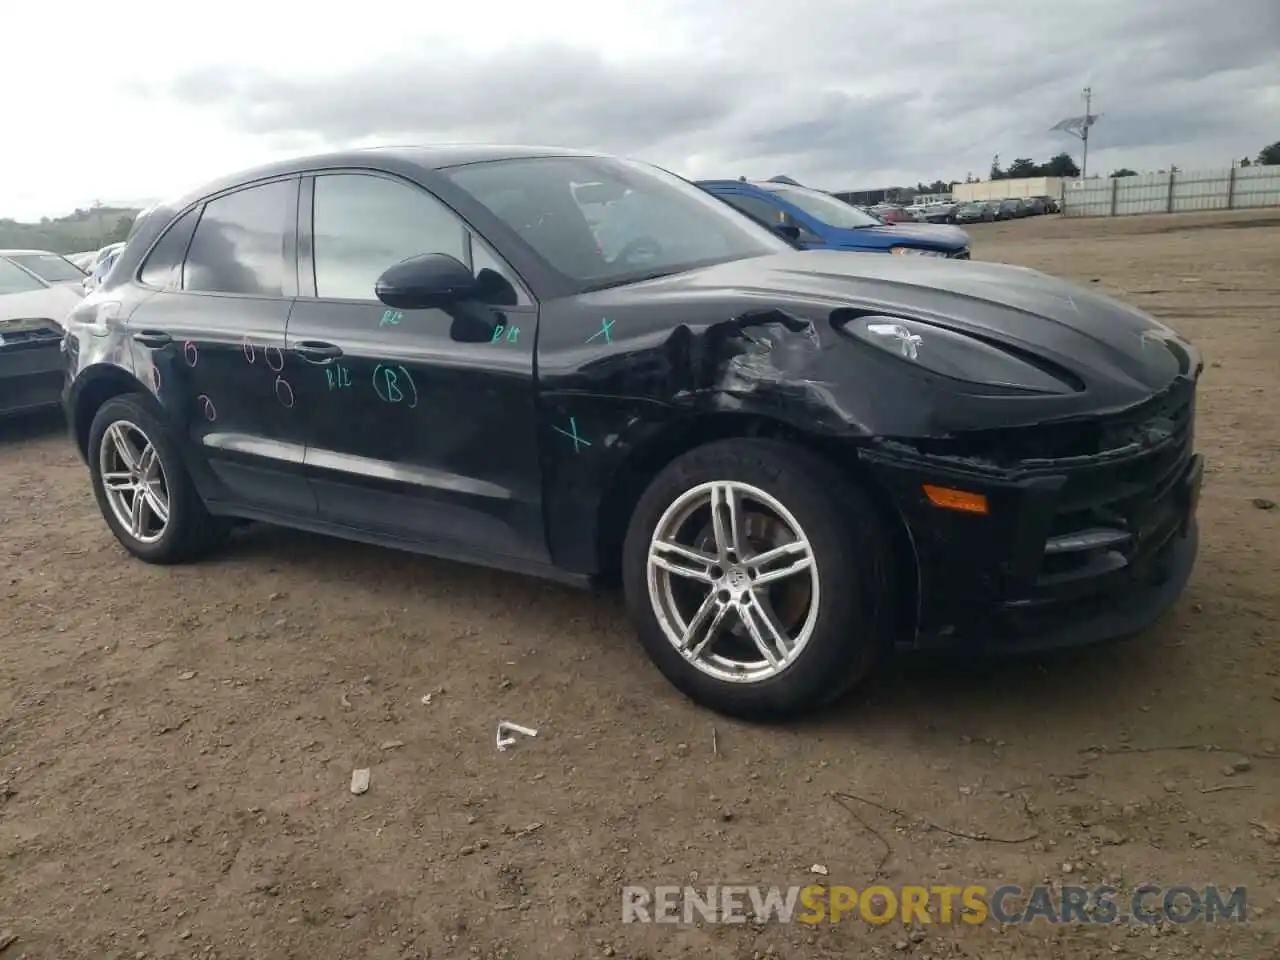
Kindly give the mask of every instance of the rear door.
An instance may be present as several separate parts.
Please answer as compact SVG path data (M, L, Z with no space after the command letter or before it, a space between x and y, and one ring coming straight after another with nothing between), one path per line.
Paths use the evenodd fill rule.
M534 360L538 313L535 304L515 274L447 206L416 183L368 171L321 172L304 185L300 239L300 292L288 324L289 353L299 366L298 407L307 425L307 461L322 521L351 530L433 545L434 552L465 557L477 552L511 562L541 564L547 557L538 453ZM396 262L425 253L447 253L473 268L487 293L443 310L388 310L373 294L377 277Z
M285 327L296 290L296 218L299 177L286 177L231 190L185 212L163 234L144 261L138 281L157 291L129 316L135 372L151 388L186 438L193 476L210 504L253 515L309 518L315 514L314 498L303 474L304 443L294 391L296 368L285 352Z

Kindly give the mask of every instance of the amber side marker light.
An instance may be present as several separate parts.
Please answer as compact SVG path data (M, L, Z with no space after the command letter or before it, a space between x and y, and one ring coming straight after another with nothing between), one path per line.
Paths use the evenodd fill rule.
M945 487L925 484L922 489L929 501L934 505L940 508L975 514L987 515L989 511L987 498L983 495Z

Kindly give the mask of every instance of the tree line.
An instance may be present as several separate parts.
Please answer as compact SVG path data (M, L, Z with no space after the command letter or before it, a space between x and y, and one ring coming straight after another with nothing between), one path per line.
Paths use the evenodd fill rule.
M1031 158L1017 158L1006 168L1001 167L998 156L994 159L988 176L989 180L1001 180L1046 177L1072 178L1080 176L1080 170L1068 152L1062 152L1053 156L1043 163L1037 163ZM956 180L946 181L939 179L930 184L919 182L916 186L916 192L926 194L950 193L958 183L979 183L982 179L969 172L963 181Z
M0 249L37 249L66 254L96 250L111 243L126 239L138 212L132 209L105 206L77 210L68 216L57 218L43 218L37 223L0 218Z

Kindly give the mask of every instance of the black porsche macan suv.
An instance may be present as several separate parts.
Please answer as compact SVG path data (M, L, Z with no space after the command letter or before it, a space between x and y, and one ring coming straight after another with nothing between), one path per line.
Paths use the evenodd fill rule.
M864 675L889 645L1024 648L1095 640L1143 630L1179 596L1194 563L1201 459L1193 454L1195 389L1202 364L1194 349L1166 327L1107 297L1026 269L983 263L798 250L690 183L646 164L569 151L452 147L344 152L277 164L229 178L148 212L107 281L68 318L66 412L107 524L131 554L157 564L192 559L221 543L235 517L276 523L587 585L620 575L642 643L679 689L717 710L752 716L787 715L831 700Z

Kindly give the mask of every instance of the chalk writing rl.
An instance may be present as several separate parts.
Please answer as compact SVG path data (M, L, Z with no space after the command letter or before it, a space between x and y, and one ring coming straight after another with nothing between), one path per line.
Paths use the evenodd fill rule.
M507 327L499 323L495 328L490 342L493 343L503 342L505 333L505 342L510 343L517 343L520 330L519 326L513 326Z
M341 364L336 364L325 368L325 374L328 387L331 390L349 387L352 385L349 369Z
M614 321L607 319L602 319L601 324L601 329L588 338L586 342L589 343L602 336L605 343L612 343L612 329Z
M404 405L411 409L418 405L418 393L415 384L410 374L402 365L379 364L373 371L372 384L379 399L389 404Z
M580 452L581 447L590 447L592 444L578 433L578 429L576 423L576 418L569 417L569 431L553 425L553 430L570 439L573 441L575 453Z
M402 312L388 309L383 313L378 326L399 325L404 317Z

